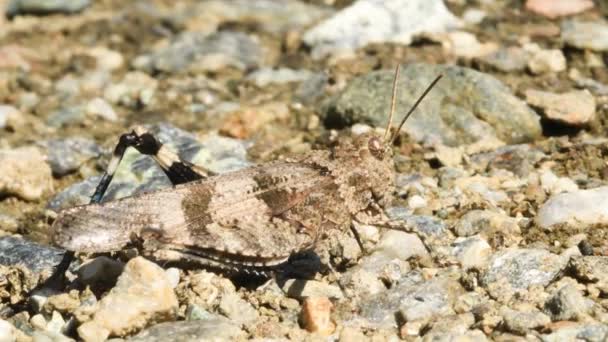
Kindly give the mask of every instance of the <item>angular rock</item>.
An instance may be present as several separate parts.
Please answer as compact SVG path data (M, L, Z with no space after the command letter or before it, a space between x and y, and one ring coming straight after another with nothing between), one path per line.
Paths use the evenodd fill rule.
M550 18L554 18L572 15L583 12L594 7L593 1L589 0L527 0L525 6L526 9L537 14Z
M77 170L86 162L91 159L99 157L103 152L100 146L93 141L92 140L80 137L71 137L73 138L61 139L54 139L44 142L44 144L47 148L48 152L48 161L55 176L62 176Z
M36 147L21 147L16 149L6 150L0 149L0 195L15 195L26 200L37 200L46 192L50 191L52 184L52 177L51 170L45 159Z
M388 42L406 44L410 44L414 36L423 33L439 33L460 25L459 21L445 6L442 0L393 0L387 1L359 0L307 31L303 37L304 42L313 48L312 53L313 58L321 58L331 53L343 51L351 51L371 43L383 43Z
M596 105L594 97L587 91L572 91L567 93L559 94L536 90L527 90L525 94L527 102L531 105L542 109L547 119L569 125L576 126L581 126L587 124L595 119L595 111Z
M264 59L264 50L257 40L246 34L239 32L222 31L209 35L198 32L185 32L178 36L170 45L151 54L138 57L136 61L137 67L148 71L160 71L170 73L175 73L184 71L195 72L216 71L228 67L246 70L262 66Z
M227 317L233 322L244 324L250 323L254 321L258 318L258 314L256 310L252 307L250 303L242 299L238 294L234 293L230 293L222 296L218 308L221 313Z
M561 28L561 38L566 44L582 49L588 49L596 51L608 51L608 23L601 20L591 21L569 20L562 22Z
M557 73L566 70L566 58L561 50L555 49L545 50L541 49L534 52L528 61L527 65L529 70L534 74Z
M454 66L419 64L409 64L402 69L398 87L400 95L397 100L397 113L403 112L412 105L420 95L421 89L425 89L436 76L440 74L444 76L421 104L416 112L408 120L403 129L413 140L431 143L441 143L448 146L456 146L496 137L509 143L516 143L533 140L541 135L540 119L526 104L514 96L505 85L493 77L470 69ZM336 96L325 110L324 119L326 126L339 127L356 123L365 123L377 126L387 126L392 83L394 71L375 71L352 80L341 94ZM394 121L401 120L398 115Z
M160 322L175 318L178 306L177 298L170 283L163 269L157 265L141 257L136 257L127 263L115 286L101 301L91 320L78 327L78 334L84 341L100 341L105 339L109 336L123 336L141 329L151 322Z
M104 119L108 121L117 121L118 117L116 113L110 104L103 99L98 97L93 99L87 103L86 108L86 113L94 117L98 117Z
M215 318L216 319L189 321L167 322L155 325L141 332L135 336L126 340L133 342L153 342L174 341L178 342L197 341L223 341L238 340L244 338L245 334L238 325L231 322L227 319L223 319Z
M564 193L553 196L541 206L536 217L536 222L540 227L547 228L556 224L565 223L572 223L588 225L606 223L608 222L608 186L585 190L580 190L568 193Z
M546 286L552 281L557 278L566 266L568 260L545 250L539 249L525 249L509 248L494 254L491 258L488 267L483 274L480 280L482 284L489 292L495 298L506 296L518 291L525 290L534 285Z
M529 54L520 47L509 47L507 48L502 48L490 54L480 57L479 60L486 64L504 72L524 71L529 60Z

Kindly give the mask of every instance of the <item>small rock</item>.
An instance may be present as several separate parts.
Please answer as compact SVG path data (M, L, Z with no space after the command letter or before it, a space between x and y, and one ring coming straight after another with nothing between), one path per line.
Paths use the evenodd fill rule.
M332 53L347 51L351 51L371 43L394 42L392 43L410 44L414 36L423 33L438 33L459 26L460 22L445 6L442 0L393 0L387 1L359 0L320 23L306 32L303 37L305 43L313 47L312 52L313 58L318 59Z
M461 217L456 224L454 229L457 235L461 237L467 237L479 234L488 241L495 240L502 241L501 245L510 246L518 244L521 239L521 231L517 219L510 217L505 214L488 210L471 210Z
M116 280L123 271L124 267L123 263L105 256L101 256L88 261L79 266L76 273L80 282L87 285L98 285L102 282L106 284L115 284Z
M286 295L292 298L301 299L309 297L325 297L333 299L340 299L344 297L339 287L315 280L295 279L289 279L284 284L282 288Z
M114 84L110 84L104 91L104 98L110 102L115 104L119 104L131 108L136 108L139 106L146 106L150 104L154 96L157 87L158 81L144 73L140 72L130 72L125 75L122 81Z
M5 342L12 342L16 341L17 336L16 335L16 329L8 322L2 319L0 319L0 341Z
M588 49L596 51L608 51L608 23L601 20L591 21L568 20L563 22L561 26L561 37L563 41L569 45L582 49Z
M105 47L101 46L97 46L86 50L86 54L96 59L96 68L109 71L113 71L118 69L122 67L124 63L124 58L122 54L118 51L109 49Z
M425 113L420 115L414 113L408 120L403 129L414 140L435 145L439 143L448 146L456 146L492 138L498 138L509 143L514 143L532 140L541 134L540 119L526 104L514 96L505 85L493 77L470 69L454 66L422 64L410 64L401 69L399 93L409 95L398 97L397 108L407 109L420 96L420 89L425 89L437 75L443 74L443 78L420 105L417 113ZM394 71L375 71L353 79L342 92L333 98L325 109L323 119L327 127L341 127L358 123L365 123L374 126L386 126L389 112L391 91L394 75ZM461 87L467 83L470 87Z
M541 328L550 323L551 321L550 317L543 313L535 309L526 312L513 310L506 308L500 311L503 316L505 327L512 332L521 335L525 335L530 332L530 330Z
M60 13L69 14L77 13L85 9L91 4L91 0L55 0L51 1L45 0L12 0L7 4L6 11L6 16L11 17L18 15L43 15Z
M566 285L559 289L553 296L549 298L545 304L545 311L552 316L553 321L572 320L583 320L591 311L595 303L590 299L586 298L572 285Z
M456 56L466 58L474 58L492 54L498 49L498 44L490 42L486 43L480 43L475 35L471 33L463 31L454 31L446 34L447 38L444 46L448 51Z
M19 228L19 221L14 216L7 214L5 214L0 211L0 230L6 232L12 233L16 233L18 228Z
M172 287L175 288L178 286L180 279L180 271L177 267L172 267L165 270L166 275L169 280Z
M488 65L503 72L507 72L524 71L529 60L529 53L522 48L513 46L514 47L501 48L493 53L479 57L479 60Z
M87 114L104 119L108 121L117 121L118 117L110 104L103 99L98 97L99 98L95 98L88 102L86 109Z
M70 106L68 107L63 107L51 112L47 118L47 124L52 127L58 128L60 127L78 123L83 122L86 116L84 109L79 106Z
M258 318L258 314L256 310L252 307L250 303L242 299L238 294L234 293L230 293L222 296L220 300L219 307L219 311L233 322L244 324L250 323L254 321Z
M459 262L465 270L472 268L481 269L486 265L489 259L492 249L486 240L477 235L467 238L457 238L453 244L452 255L456 257Z
M58 193L51 199L47 205L47 208L57 212L63 209L81 205L89 204L91 197L94 193L95 190L101 179L101 176L95 176L87 178L83 181L75 183Z
M274 69L265 67L255 71L247 76L247 80L251 81L260 87L265 87L271 84L282 84L296 82L301 82L306 80L314 75L311 71L305 70L296 70L285 68Z
M608 284L608 257L602 256L586 256L582 257L578 257L572 258L570 266L576 278L583 282L602 283Z
M568 260L545 250L539 249L527 249L509 248L494 254L491 258L488 267L481 278L482 285L487 288L490 294L495 298L502 298L510 296L516 291L525 290L534 285L546 286L558 276L565 267Z
M82 137L74 137L65 139L55 139L44 142L48 151L48 161L55 176L63 176L69 173L77 170L85 163L89 160L100 156L103 152L100 146L93 141Z
M551 170L543 170L540 176L541 185L543 189L550 194L554 195L565 192L571 192L579 190L578 186L572 179L565 177L559 177L554 174Z
M556 224L565 223L572 223L589 225L607 223L608 221L608 187L605 186L587 190L580 190L572 192L559 194L552 197L541 206L536 217L536 221L540 227L547 228Z
M186 71L197 73L208 71L217 71L227 67L232 67L241 70L253 69L262 65L264 61L264 51L258 40L244 33L227 31L221 31L210 35L199 32L186 32L179 35L170 45L159 50L150 55L139 56L136 60L136 67L149 71L159 71L171 73Z
M588 341L606 341L608 338L608 325L593 323L582 323L580 324L569 324L560 328L554 329L552 333L539 336L543 342L557 342L581 340Z
M527 65L529 69L533 74L537 74L556 73L566 70L566 59L562 51L557 49L552 49L550 50L540 50L533 53L529 59Z
M37 148L28 146L9 150L4 150L0 149L0 194L9 195L15 195L26 200L37 200L46 192L50 191L52 187L52 177L51 170L44 157Z
M230 322L230 320L221 317L219 318L205 320L187 321L167 322L155 325L141 332L127 341L133 342L152 342L175 341L222 341L241 340L246 336L237 324Z
M323 336L328 336L332 334L336 327L335 323L331 320L331 312L333 305L329 299L325 297L309 297L304 300L301 317L305 329L310 332L319 334Z
M172 319L176 316L178 301L164 270L157 265L141 257L136 257L127 263L115 286L106 296L102 298L92 320L83 324L77 329L80 337L86 341L100 341L105 339L109 336L123 336L143 328L149 322L155 322Z
M0 265L9 266L20 266L25 268L35 274L50 276L54 271L56 266L62 261L65 251L57 248L37 244L28 240L11 236L0 237Z
M572 15L580 13L594 7L593 1L589 0L527 0L525 6L526 9L537 14L550 18L554 18Z
M381 254L393 259L407 260L412 257L418 256L421 257L428 256L428 251L419 237L415 234L413 234L395 230L386 230L378 243L374 248L373 254ZM407 249L402 247L407 246Z
M401 319L407 321L423 320L433 317L453 314L452 304L464 291L457 281L448 277L436 277L425 281L419 273L413 271L406 277L401 279L400 283L387 290L364 299L359 306L361 319L365 319L362 326L375 327L394 327L396 323L396 314L399 313Z
M21 126L25 123L25 119L23 118L23 114L16 108L12 106L8 105L0 105L0 129L8 128L12 130L15 130Z
M589 92L584 90L580 91L572 91L567 93L559 94L536 90L527 90L525 94L526 100L530 105L541 108L548 119L572 126L579 126L587 124L594 120L596 103L594 98Z

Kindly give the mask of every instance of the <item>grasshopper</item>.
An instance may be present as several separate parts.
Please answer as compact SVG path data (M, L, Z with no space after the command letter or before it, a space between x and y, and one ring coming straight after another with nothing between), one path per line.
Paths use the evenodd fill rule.
M363 223L390 227L383 210L392 200L394 172L392 145L406 120L441 77L437 77L427 88L391 134L391 124L394 112L399 66L394 77L389 123L383 136L375 133L366 133L344 141L329 150L314 150L299 158L271 162L223 174L216 175L183 160L169 150L156 138L141 127L121 136L107 168L88 205L73 207L60 212L52 227L54 244L69 251L95 253L116 251L131 245L136 246L143 255L159 261L181 262L225 272L245 272L266 273L284 265L291 256L314 248L316 242L330 229L348 229L354 220ZM100 202L125 151L129 146L153 158L172 182L173 187L106 202Z

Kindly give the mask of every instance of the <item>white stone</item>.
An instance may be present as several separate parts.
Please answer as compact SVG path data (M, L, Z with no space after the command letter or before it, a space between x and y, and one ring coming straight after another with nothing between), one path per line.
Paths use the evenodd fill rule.
M608 223L608 185L602 187L586 190L580 190L568 193L563 193L552 197L546 202L541 207L536 218L537 224L545 229L556 224L564 223L597 224L603 224Z
M528 67L532 73L537 74L551 73L555 73L560 72L566 70L566 59L562 51L558 49L553 49L549 50L540 50L533 54L528 62Z
M476 268L480 269L488 263L492 249L486 240L477 235L466 238L457 238L454 242L452 251L452 255L454 255L460 263L464 269Z
M408 201L408 207L413 210L426 207L428 203L427 204L427 200L423 197L419 195L413 195L415 196L410 197Z
M116 121L118 118L117 114L109 103L103 99L98 97L93 99L87 103L86 110L87 114L99 117L109 121Z
M445 6L443 0L358 0L350 6L344 9L307 31L303 37L304 42L313 47L312 56L317 59L341 51L351 51L371 43L383 43L388 42L406 44L410 44L414 36L423 33L439 33L461 25L460 20L451 13Z
M16 341L16 337L14 331L15 328L8 322L2 319L0 319L0 342L12 342Z
M37 148L30 146L9 150L0 150L0 194L15 195L26 200L38 200L45 192L52 190L52 177L51 170L44 157Z
M551 194L558 194L564 192L570 192L578 190L578 185L574 181L569 178L565 177L559 177L554 174L551 170L545 170L540 173L540 178L542 189Z

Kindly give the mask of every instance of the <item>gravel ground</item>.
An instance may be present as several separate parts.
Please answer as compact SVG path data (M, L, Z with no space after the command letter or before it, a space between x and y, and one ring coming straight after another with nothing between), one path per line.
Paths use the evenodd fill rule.
M0 0L5 16L0 19L0 341L169 341L233 340L380 341L608 341L608 97L608 3L598 0L355 0L234 0L230 1ZM409 233L356 224L361 246L351 231L330 231L311 253L291 262L286 273L271 278L229 277L208 270L179 268L145 259L134 248L101 255L77 254L62 282L52 276L66 251L50 245L51 225L59 210L88 202L109 160L118 136L134 125L145 125L185 159L220 173L328 147L334 139L386 127L394 69L401 64L397 102L399 119L436 75L445 75L406 124L394 146L396 192L386 215L408 227ZM150 158L128 151L106 196L106 201L170 186L170 182Z

